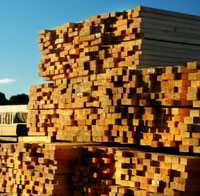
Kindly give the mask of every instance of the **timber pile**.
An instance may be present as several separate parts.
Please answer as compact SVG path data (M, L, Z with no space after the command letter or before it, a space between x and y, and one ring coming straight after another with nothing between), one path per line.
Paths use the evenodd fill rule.
M92 74L105 72L105 69L109 69L115 67L130 67L134 68L142 66L168 65L181 64L189 61L200 60L199 51L200 47L199 34L200 17L154 9L142 7L136 7L135 9L127 11L111 13L95 16L80 23L68 23L53 30L44 30L40 35L40 45L42 57L39 69L39 73L44 79L53 80L78 77Z
M39 67L39 76L51 82L33 86L30 92L29 112L28 119L29 135L35 135L49 136L55 141L90 142L113 142L129 144L139 144L154 147L171 147L176 148L183 152L200 152L200 136L198 132L198 111L200 107L199 89L200 85L199 78L200 73L198 62L184 64L188 61L200 60L199 53L200 49L198 37L198 24L200 24L200 17L193 16L143 7L138 7L132 10L95 16L80 23L68 23L53 30L43 30L40 35L40 46L42 57Z
M18 195L46 195L80 196L84 195L93 196L125 196L129 195L144 196L154 195L177 196L196 196L200 194L199 181L200 170L198 166L200 162L200 158L195 156L170 155L154 152L166 147L181 152L200 153L200 92L200 67L198 63L200 59L199 53L200 49L199 33L200 17L142 7L138 7L133 10L106 14L93 17L80 23L68 23L53 30L43 30L40 35L40 46L42 57L39 67L39 75L49 82L32 86L30 93L29 111L28 116L29 138L19 138L20 144L0 144L0 193ZM148 146L154 153L126 147L112 147L98 146L98 142L111 145L118 143L123 144L136 144L137 147ZM77 142L79 144L69 143L46 143L62 141ZM28 144L31 140L35 141L37 137L38 143ZM86 142L97 146L89 147ZM81 146L79 142L84 142L85 146Z
M75 172L73 176L74 192L75 195L81 195L79 196L86 195L90 196L99 195L107 195L110 191L110 187L111 185L115 185L114 172L115 174L115 162L114 158L115 150L114 148L98 147L85 147L82 151L82 155L80 159L77 163L75 168Z
M199 181L198 176L200 171L198 166L200 161L199 157L192 157L173 155L154 153L145 152L131 149L127 149L119 150L117 148L115 156L116 164L115 162L116 171L115 176L116 184L125 187L130 187L135 189L139 189L146 190L147 192L164 194L165 195L198 195L200 190L198 185Z
M103 74L97 74L95 79L86 77L71 79L69 83L65 80L61 83L49 83L33 86L30 93L29 113L28 117L29 135L46 135L50 136L56 140L63 140L77 142L114 142L132 144L137 144L154 147L171 147L179 149L182 152L191 152L200 153L200 138L199 129L200 99L199 95L200 83L199 76L200 74L199 65L195 62L180 66L171 66L155 68L145 68L136 70L121 68L113 68Z
M198 120L194 114L200 108L199 87L200 83L198 77L200 73L198 63L189 63L185 65L187 61L199 60L200 47L198 43L197 30L200 23L200 17L142 7L138 7L132 10L95 16L80 23L68 23L53 30L43 30L40 35L40 46L42 57L39 67L39 76L51 82L33 86L30 92L29 112L28 119L29 135L51 136L53 141L92 142L113 142L129 144L138 144L156 147L169 147L176 148L183 152L200 153L198 127Z
M81 149L73 148L73 145L51 144L30 144L21 143L17 144L0 144L0 162L1 166L0 173L0 193L9 193L13 195L20 195L24 196L29 195L56 195L62 196L71 195L73 190L71 177L73 170L73 165L76 160L79 157Z
M158 153L152 153L140 151L136 149L111 147L84 147L79 145L59 144L16 144L11 146L11 144L2 144L0 147L1 153L1 169L0 173L3 178L0 182L1 192L8 193L15 195L41 195L46 196L55 195L64 196L71 195L78 196L86 195L90 196L99 195L110 196L117 195L131 195L144 196L150 195L193 196L199 195L200 191L199 184L199 177L200 171L199 167L200 161L199 157L170 155ZM8 155L12 156L15 149L14 158L9 159ZM3 167L2 162L6 162Z
M142 196L153 195L188 196L192 195L196 196L200 193L199 182L199 177L200 172L199 165L200 161L199 157L180 156L157 153L152 153L140 151L135 149L121 148L91 147L93 148L85 148L82 160L77 166L75 177L76 181L74 181L78 186L80 195L107 195L111 196L126 195L133 195ZM78 176L79 181L76 180Z
M45 144L39 145L41 144L23 144L22 149L20 149L20 163L19 167L22 172L20 183L18 186L18 190L21 195L64 195L71 195L72 191L72 187L71 185L70 178L72 174L73 169L73 165L76 160L80 154L78 149L73 149L72 146L65 145L59 144Z
M17 148L17 144L0 144L0 194L3 193L8 193L8 196L11 192L13 195L17 195L17 185L19 182L18 180L20 176L20 172L19 174L17 169L18 163L18 158L17 160L18 153Z

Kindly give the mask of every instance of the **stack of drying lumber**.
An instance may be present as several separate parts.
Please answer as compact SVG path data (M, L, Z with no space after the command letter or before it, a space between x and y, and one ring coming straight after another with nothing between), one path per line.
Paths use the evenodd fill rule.
M97 74L93 80L92 74L90 80L86 77L71 79L69 83L67 79L60 83L49 83L33 86L30 93L29 113L28 117L29 135L47 135L59 140L63 140L77 142L113 142L133 144L139 144L154 147L171 147L178 148L182 152L191 152L200 153L200 138L199 129L200 99L199 95L200 83L199 74L200 76L199 64L195 62L180 66L170 66L154 68L146 68L134 70L128 68L114 68L103 74Z
M191 196L199 195L200 191L199 184L200 182L199 177L200 171L199 167L200 161L200 157L194 157L171 155L156 153L145 152L134 149L127 148L88 146L61 144L1 144L0 149L0 154L1 168L0 172L1 178L0 182L1 188L0 192L6 193L11 193L14 195L41 195L45 196L52 195L66 196L70 195L77 196L87 195L89 196L100 195L109 196L130 195L143 196L152 195Z
M18 173L18 161L17 156L18 158L17 144L0 144L0 194L3 193L8 193L8 195L12 193L12 194L17 196L17 185L19 182L20 173Z
M53 195L57 196L58 195L62 196L71 195L73 190L71 176L72 175L74 162L78 159L81 149L71 147L74 145L50 144L30 144L21 143L17 144L0 144L0 162L1 166L0 173L0 192L7 193L14 195L20 195L24 196L29 195Z
M74 187L79 188L79 192L75 193L82 195L87 195L91 196L96 195L107 195L111 196L126 195L142 195L140 196L154 195L187 196L194 196L200 194L199 179L200 170L198 166L200 162L200 157L181 156L155 153L144 152L135 149L123 148L91 147L93 148L85 148L82 161L78 163L75 175L75 184L80 185ZM78 177L79 181L76 181Z
M41 195L39 194L46 195L71 195L72 191L72 186L70 178L73 170L73 165L76 160L80 154L78 149L73 149L71 145L53 144L41 144L43 145L37 144L23 144L19 154L20 158L20 164L19 166L22 173L20 177L21 178L20 183L18 186L18 191L23 195Z
M121 150L117 149L115 155L116 164L115 162L116 171L115 176L116 184L126 187L130 187L136 189L140 189L148 191L152 193L161 193L165 195L198 195L200 190L198 185L199 181L198 177L200 172L199 167L199 157L192 157L154 153L145 152L131 149L125 149Z
M198 111L200 107L199 89L200 85L199 74L200 76L199 65L194 60L199 60L200 47L198 37L198 24L200 24L200 17L143 7L138 7L132 10L101 15L93 17L80 23L68 23L53 30L43 30L40 35L40 46L42 57L39 67L39 73L42 78L50 82L39 85L35 85L31 88L28 119L29 135L35 135L49 136L54 140L60 141L87 142L113 142L145 145L155 147L171 147L176 148L183 152L200 152L200 136L198 132ZM188 61L193 61L193 63L184 64Z
M199 53L200 47L199 34L200 17L154 9L142 7L136 7L135 9L122 12L109 13L92 17L80 23L68 23L53 30L46 30L40 33L40 45L42 56L39 71L40 75L45 79L50 80L56 80L66 78L71 78L83 76L94 73L101 73L108 69L115 67L124 67L128 66L134 68L142 66L147 66L181 64L187 61L200 60Z
M77 141L90 142L88 141L101 142L109 142L113 141L118 142L124 142L135 143L135 132L131 126L134 115L136 109L132 108L128 109L125 101L121 105L119 102L123 93L123 87L129 82L123 82L118 88L117 84L118 79L116 70L121 77L124 71L115 69L107 81L102 79L85 82L80 82L72 84L68 87L64 84L58 86L54 85L54 87L50 88L45 84L32 87L30 97L28 121L29 131L29 135L37 134L55 136L57 140ZM115 82L110 81L112 76L116 77ZM118 133L120 128L121 133Z
M81 77L70 79L60 80L50 83L46 83L38 85L33 85L30 92L30 98L29 109L34 111L63 109L76 109L99 108L103 108L107 109L113 106L154 106L177 107L187 107L200 108L200 102L198 94L198 90L200 86L199 78L200 74L200 65L196 62L189 63L177 66L170 66L154 68L132 69L128 67L124 68L113 68L108 70L104 73L98 74L93 74L86 77Z
M39 67L39 75L49 82L32 86L30 93L29 111L28 116L29 137L20 138L18 144L0 144L0 194L22 195L65 196L126 196L130 195L141 196L157 195L172 196L195 196L200 194L199 181L200 169L200 158L196 156L190 156L162 154L155 151L164 147L169 147L184 152L200 153L200 65L198 64L200 47L199 35L200 17L193 16L172 12L142 7L138 7L133 10L106 14L93 17L80 23L69 23L52 30L44 30L40 35L40 45L42 57ZM128 144L137 144L137 147L150 146L152 152L125 147L114 147L98 146L97 142L106 142L110 145L115 143ZM53 141L63 141L84 142L84 146L79 143L49 143Z
M98 195L107 195L110 191L110 186L115 185L114 172L115 174L115 163L114 156L115 150L114 148L98 147L84 147L82 150L82 154L80 159L79 160L76 165L75 170L73 177L74 190L74 194L82 196L83 195L91 196Z

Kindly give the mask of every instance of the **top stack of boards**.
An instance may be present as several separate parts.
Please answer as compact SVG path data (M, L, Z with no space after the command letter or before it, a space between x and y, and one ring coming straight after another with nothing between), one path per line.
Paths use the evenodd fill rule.
M58 27L53 30L45 30L40 33L40 45L42 57L39 69L39 74L46 80L54 80L94 74L96 66L96 73L101 73L110 68L117 67L124 67L128 66L132 68L137 68L149 66L179 65L189 61L198 61L200 57L199 53L200 49L199 31L200 21L200 17L168 11L144 7L136 7L135 9L126 11L104 14L92 17L79 23L68 23Z

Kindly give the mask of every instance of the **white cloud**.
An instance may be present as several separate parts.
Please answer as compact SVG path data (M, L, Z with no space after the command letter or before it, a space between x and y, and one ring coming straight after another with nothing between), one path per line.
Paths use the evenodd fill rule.
M4 79L0 79L0 84L7 84L14 83L16 80L8 78L2 78Z

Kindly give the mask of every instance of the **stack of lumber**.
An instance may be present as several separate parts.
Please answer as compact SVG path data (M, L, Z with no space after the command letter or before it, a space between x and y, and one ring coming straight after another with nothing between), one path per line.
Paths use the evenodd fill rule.
M42 195L40 194L47 195L70 195L72 192L72 187L70 182L70 178L73 170L73 165L80 153L79 153L78 149L73 149L72 146L59 144L40 144L23 144L22 151L20 148L20 161L21 161L19 166L22 173L20 177L21 178L20 183L18 187L19 192L23 195Z
M200 182L198 177L200 173L199 165L200 161L200 157L170 155L166 154L145 152L129 148L94 147L90 148L85 148L84 151L83 160L78 163L75 175L75 180L76 188L79 188L79 195L107 195L111 196L130 195L144 196L150 195L191 196L200 194L199 182ZM78 177L79 181L76 181Z
M199 63L193 62L180 66L171 66L151 68L145 68L134 70L128 68L114 68L102 74L97 74L96 78L91 76L87 77L80 77L70 80L64 80L59 82L36 85L31 88L28 119L29 135L47 135L57 140L61 140L77 142L114 142L132 144L139 144L154 147L171 147L179 149L182 152L191 152L200 153L200 137L199 130L200 99L199 95L200 83L199 74L200 76Z
M198 62L200 58L200 46L199 35L200 17L143 7L137 7L132 10L105 14L96 16L79 23L68 23L51 30L45 30L41 32L39 41L42 57L39 67L39 75L48 82L31 87L28 117L27 122L29 130L28 137L21 137L18 144L0 144L0 194L26 195L93 196L151 196L155 195L174 196L196 196L200 194L199 181L200 169L199 170L200 158L193 153L200 153L200 66ZM181 155L174 152L189 152L190 156ZM161 149L174 154L158 153ZM135 148L128 148L128 144L134 144ZM66 141L71 143L61 143Z
M77 142L112 142L147 145L154 147L174 147L186 152L200 152L199 145L198 123L195 113L197 108L200 108L199 91L199 63L193 63L183 64L187 61L200 60L199 53L200 49L198 37L198 24L200 24L200 17L143 7L137 7L132 10L95 16L80 23L68 23L51 30L43 30L40 35L40 46L42 57L39 67L39 73L42 78L51 82L33 86L30 92L29 112L28 119L29 135L37 135L50 136L54 140L61 140ZM196 108L194 113L193 110L176 108L179 107ZM169 109L164 107L173 107Z
M90 141L97 142L122 142L136 143L135 138L135 130L133 130L132 121L135 117L136 108L128 108L126 104L117 105L123 95L123 87L115 87L113 83L108 81L100 80L98 81L90 82L91 86L79 83L71 89L65 87L65 90L70 92L68 97L68 93L62 93L62 89L59 93L60 87L56 88L56 87L51 91L50 96L45 97L45 92L47 88L42 88L41 86L33 87L30 94L29 113L28 117L29 135L48 135L54 137L59 140L90 142ZM80 87L82 91L89 89L87 94L84 92L79 92L80 96L77 96L78 92L73 92L79 90ZM97 88L97 90L92 90L93 88ZM36 91L40 89L40 93ZM54 104L47 104L51 102Z
M66 196L71 195L78 196L86 195L90 196L99 195L110 196L131 195L144 196L150 195L193 196L199 195L200 191L199 184L200 182L199 177L200 171L199 167L200 161L199 157L162 154L160 153L146 152L131 148L126 148L94 146L83 146L75 144L22 144L0 144L0 154L1 168L0 172L1 178L0 183L1 187L0 192L7 193L11 193L14 195L53 195Z
M140 189L148 191L152 193L161 193L165 195L198 195L200 190L198 185L199 183L199 178L198 178L200 170L198 165L200 160L199 157L194 157L154 153L145 152L131 149L127 149L119 150L117 148L115 155L116 164L115 162L116 171L115 176L116 184L126 187L131 187L136 189Z
M14 195L53 195L57 196L58 195L62 196L71 195L72 191L72 183L71 176L73 171L73 167L74 163L80 154L80 149L76 148L73 148L73 145L51 144L32 144L21 143L17 144L0 144L0 161L1 165L0 174L0 192L13 194Z
M185 65L175 66L168 66L164 67L154 68L141 69L140 78L138 78L139 82L139 85L137 85L133 95L133 98L136 93L137 100L137 104L144 106L154 106L177 107L181 107L200 108L199 101L198 91L199 87L199 79L200 69L199 71L200 65L196 62L190 62Z
M39 75L50 82L39 85L35 85L31 88L28 119L29 135L35 135L49 136L55 141L90 142L113 142L129 144L138 144L156 147L172 147L184 152L200 152L198 128L198 120L195 112L200 108L199 91L200 81L198 77L200 73L198 63L194 62L200 60L199 51L200 51L198 27L200 23L200 17L143 7L137 7L132 10L105 14L92 17L80 23L68 23L51 30L45 30L41 32L39 42L42 56L39 68ZM189 61L193 61L193 63L184 64Z
M111 185L115 185L115 179L113 178L115 171L115 163L114 156L115 150L114 148L98 147L85 147L82 149L82 153L81 157L77 163L75 169L74 176L73 174L74 194L77 195L86 195L90 196L99 195L107 195L110 191L110 187Z
M20 173L18 173L18 161L17 156L18 158L17 144L0 144L0 193L8 193L8 195L12 193L12 194L17 196L17 185L19 182Z
M133 68L140 66L163 65L181 64L187 61L200 60L199 53L200 47L199 34L200 17L154 9L143 7L136 7L135 9L122 12L109 13L92 17L80 23L70 23L60 26L53 30L44 30L40 35L40 45L42 56L39 71L40 75L45 79L52 80L82 76L94 73L101 73L110 68L115 67L120 67L129 66Z
M156 68L149 68L137 69L135 70L128 67L124 68L115 68L107 70L105 73L99 74L93 74L89 76L70 79L60 80L50 83L46 83L38 85L33 85L30 91L30 97L29 110L40 111L40 110L61 109L75 109L98 108L106 108L112 106L154 106L179 107L187 107L200 108L200 103L198 93L199 85L200 65L196 62L189 63L177 66L168 66Z

